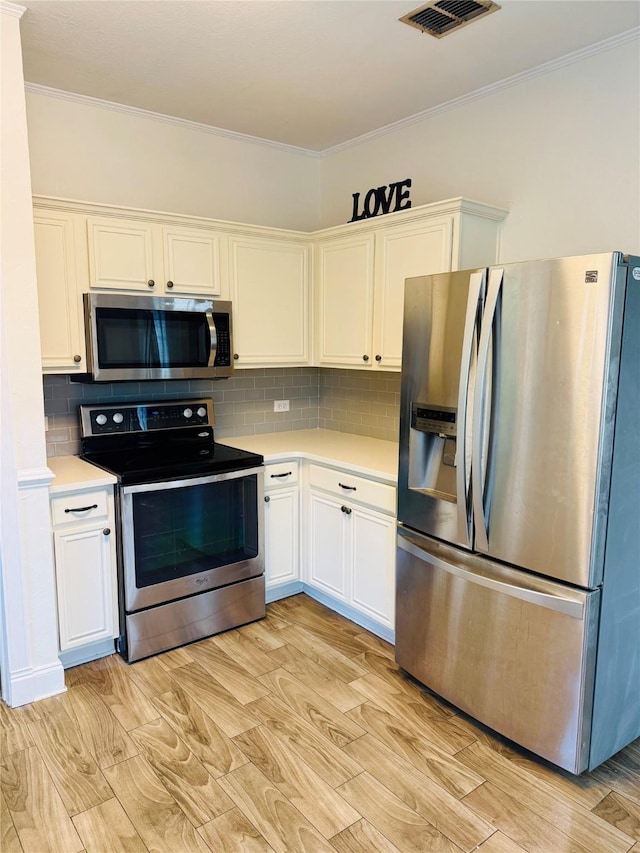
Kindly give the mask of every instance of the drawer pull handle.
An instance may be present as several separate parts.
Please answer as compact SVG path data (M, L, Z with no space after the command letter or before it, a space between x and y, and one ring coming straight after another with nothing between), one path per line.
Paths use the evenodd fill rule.
M292 473L292 471L288 471L290 472L286 472L278 474L271 474L270 477L273 478L282 478L290 476Z
M358 487L354 487L347 485L344 484L340 482L337 484L342 488L346 490L352 491L356 491Z
M348 515L352 513L352 509L348 507L343 505L341 508L341 511L346 514Z
M94 504L90 506L81 507L77 508L67 508L63 511L66 513L75 512L84 512L98 508L98 504Z

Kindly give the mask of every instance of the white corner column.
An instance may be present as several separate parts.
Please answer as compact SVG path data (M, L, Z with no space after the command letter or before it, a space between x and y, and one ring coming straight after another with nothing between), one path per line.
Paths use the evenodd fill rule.
M0 0L0 149L2 153L0 165L0 437L0 677L3 699L12 707L65 691L63 668L58 658L56 595L48 491L52 474L46 464L43 402L30 171L22 58L19 22L25 8Z

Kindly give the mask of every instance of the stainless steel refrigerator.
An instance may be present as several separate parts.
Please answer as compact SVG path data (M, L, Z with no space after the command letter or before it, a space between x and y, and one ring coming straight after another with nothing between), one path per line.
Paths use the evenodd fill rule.
M640 258L611 253L523 263L407 279L405 290L399 457L396 659L401 667L458 708L526 748L575 774L596 766L640 735Z

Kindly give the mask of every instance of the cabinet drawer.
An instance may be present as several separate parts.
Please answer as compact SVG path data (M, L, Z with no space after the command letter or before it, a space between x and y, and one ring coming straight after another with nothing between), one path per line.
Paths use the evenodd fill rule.
M351 501L371 506L394 515L396 511L396 489L392 486L367 479L358 476L310 464L310 485L324 490L340 497L347 501Z
M76 522L80 522L109 515L108 510L107 492L103 489L86 491L57 496L51 499L51 506L52 518L54 526Z
M287 486L298 483L298 473L299 463L296 461L288 461L279 463L265 465L264 486L266 491L282 486Z

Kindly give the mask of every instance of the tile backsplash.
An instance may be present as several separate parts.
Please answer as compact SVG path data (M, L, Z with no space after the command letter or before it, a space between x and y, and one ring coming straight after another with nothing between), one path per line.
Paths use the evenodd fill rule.
M227 380L166 381L88 384L71 382L67 375L48 375L43 378L45 414L49 420L46 441L48 457L80 453L80 440L77 407L81 404L108 403L131 400L157 400L209 395L214 400L216 419L215 434L218 439L233 435L256 434L319 427L397 441L400 380L399 374L380 373L372 375L359 371L304 367L300 368L271 368L239 371ZM290 400L289 412L273 412L274 400Z

